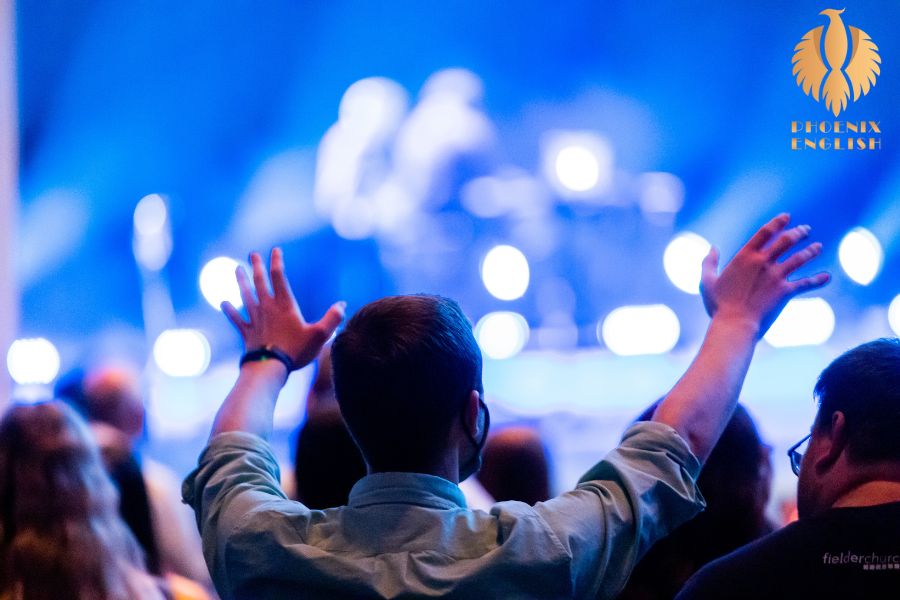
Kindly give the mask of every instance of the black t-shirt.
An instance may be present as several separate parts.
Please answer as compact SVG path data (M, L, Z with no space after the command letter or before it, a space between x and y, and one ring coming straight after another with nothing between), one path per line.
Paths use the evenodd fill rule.
M682 600L732 598L814 598L818 600L830 598L900 599L900 502L869 507L831 509L818 516L801 520L709 564L691 578L676 598Z

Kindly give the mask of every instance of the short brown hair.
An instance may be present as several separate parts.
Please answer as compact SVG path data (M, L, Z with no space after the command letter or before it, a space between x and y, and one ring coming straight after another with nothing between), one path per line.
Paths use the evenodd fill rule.
M482 391L482 357L472 332L472 326L457 303L450 299L430 294L386 297L366 305L354 315L332 346L333 375L337 400L349 429L370 467L376 471L419 471L445 449L450 425L461 413L465 401L472 390Z

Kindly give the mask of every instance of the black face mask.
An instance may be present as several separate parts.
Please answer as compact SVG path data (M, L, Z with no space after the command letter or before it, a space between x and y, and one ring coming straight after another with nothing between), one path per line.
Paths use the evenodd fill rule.
M463 428L469 440L476 450L471 458L460 466L460 481L464 480L475 473L481 468L482 462L482 452L487 440L490 426L490 412L479 393L479 405L483 409L484 419L484 428L480 440L476 440L473 433L468 428L465 417L465 406L461 415Z

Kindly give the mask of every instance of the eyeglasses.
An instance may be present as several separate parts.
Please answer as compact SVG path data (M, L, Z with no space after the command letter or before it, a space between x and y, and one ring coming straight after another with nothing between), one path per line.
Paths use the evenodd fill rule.
M798 442L788 449L787 453L790 460L791 468L795 475L799 476L800 472L800 468L803 456L808 446L808 443L811 437L811 433L810 433Z

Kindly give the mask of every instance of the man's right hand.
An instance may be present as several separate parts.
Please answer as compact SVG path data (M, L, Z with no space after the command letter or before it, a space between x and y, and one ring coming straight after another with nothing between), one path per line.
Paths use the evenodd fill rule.
M791 298L802 292L823 286L831 279L826 272L793 281L787 280L790 275L821 252L819 243L809 245L780 263L778 259L808 235L809 226L801 226L785 230L790 217L781 214L760 229L721 272L717 275L718 253L714 248L703 263L702 295L708 311L713 318L697 356L684 375L659 405L652 420L672 426L687 442L701 463L706 460L730 418L742 387L756 344Z
M787 277L821 253L821 243L815 242L798 251L782 262L777 260L807 237L810 229L806 224L785 230L790 217L782 213L761 228L735 256L721 273L717 275L718 251L713 247L703 263L701 289L704 304L709 315L748 321L757 325L759 338L765 333L789 300L798 294L824 286L831 279L827 272L791 281Z

